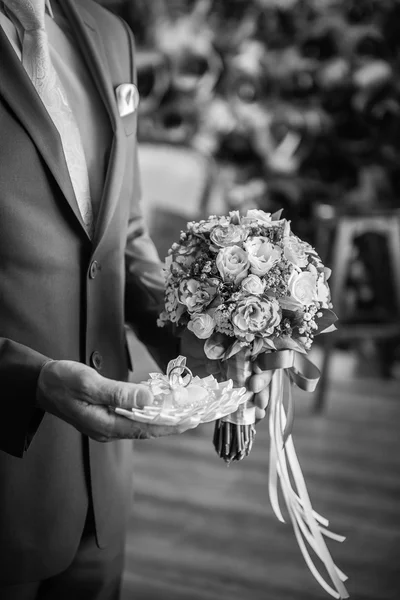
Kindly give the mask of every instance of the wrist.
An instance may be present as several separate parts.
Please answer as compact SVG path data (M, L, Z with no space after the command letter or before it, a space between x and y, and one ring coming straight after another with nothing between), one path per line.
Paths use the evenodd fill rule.
M37 382L36 393L36 407L42 409L40 410L45 410L45 403L46 395L45 391L47 386L45 382L49 369L51 369L52 363L58 362L49 358L48 360L44 362L41 368Z

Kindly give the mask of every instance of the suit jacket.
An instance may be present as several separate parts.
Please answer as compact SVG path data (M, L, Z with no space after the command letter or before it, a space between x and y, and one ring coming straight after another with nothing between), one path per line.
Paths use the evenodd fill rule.
M136 112L120 118L115 98L115 89L119 84L135 81L134 44L131 32L124 22L90 0L64 0L63 5L108 114L113 132L106 181L93 241L87 236L72 188L58 133L0 27L0 422L0 581L15 583L50 577L70 565L79 543L90 500L93 505L98 546L105 546L124 530L131 501L132 461L132 442L124 441L102 444L88 439L71 426L50 414L42 414L35 406L37 380L42 366L48 358L80 361L96 368L106 377L123 380L128 378L128 362L124 330L126 320L134 327L161 366L176 353L176 342L163 330L157 330L155 321L163 294L159 259L145 229L139 202L136 150Z

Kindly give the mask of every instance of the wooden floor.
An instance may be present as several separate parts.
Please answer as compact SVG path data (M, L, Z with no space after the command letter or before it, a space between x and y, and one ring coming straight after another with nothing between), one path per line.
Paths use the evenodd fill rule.
M270 507L267 488L269 435L264 421L257 429L257 439L250 456L240 463L226 467L214 452L211 442L213 425L202 426L181 436L136 443L136 491L128 539L126 568L122 600L322 600L329 597L314 580L303 560L290 525L278 522ZM294 440L315 510L330 519L332 530L348 537L343 544L332 542L330 548L336 562L349 577L348 587L352 600L400 600L400 405L399 382L354 378L352 356L338 353L333 364L332 381L327 408L323 415L317 416L311 413L312 397L305 394L297 395ZM155 162L153 150L143 147L140 152L144 191L151 230L162 256L175 238L186 219L198 217L200 192L192 182L202 180L191 156L184 162L180 153L177 158L168 147ZM145 379L152 366L141 349L134 346L137 380ZM221 210L217 195L208 211L214 215ZM159 173L154 177L155 165L159 165Z
M123 600L316 600L328 597L313 579L300 554L291 527L278 522L269 505L267 482L268 440L267 422L258 426L256 442L248 459L227 468L214 452L211 442L213 425L205 425L179 436L136 443L136 493L129 533ZM334 382L331 387L327 409L322 416L313 415L310 409L312 398L303 393L297 395L294 440L315 510L330 519L332 530L348 537L344 544L330 543L330 549L338 565L349 576L348 589L353 600L398 600L400 596L400 403L397 383L370 379L357 380L351 375L351 358L344 354L337 357L333 367ZM144 360L139 367L139 380L150 365Z

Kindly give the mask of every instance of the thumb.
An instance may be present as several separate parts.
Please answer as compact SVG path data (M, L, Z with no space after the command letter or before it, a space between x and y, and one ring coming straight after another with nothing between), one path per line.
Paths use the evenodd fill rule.
M135 408L141 408L153 404L154 397L150 389L147 385L116 381L102 377L102 382L99 382L98 394L96 395L97 403L116 408L122 408L128 410Z

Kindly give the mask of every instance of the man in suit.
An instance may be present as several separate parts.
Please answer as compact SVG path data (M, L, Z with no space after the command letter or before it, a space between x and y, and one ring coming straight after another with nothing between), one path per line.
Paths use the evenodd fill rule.
M148 426L118 416L108 407L142 405L153 401L146 387L128 383L129 360L125 339L125 322L129 323L162 368L180 352L177 340L165 329L157 329L156 320L164 297L161 264L144 225L139 198L136 139L137 103L134 42L127 24L91 0L5 0L0 3L0 389L0 599L5 600L62 599L117 600L123 566L124 537L132 498L132 440L182 432L180 428ZM268 377L256 376L252 381L261 417L265 409Z

